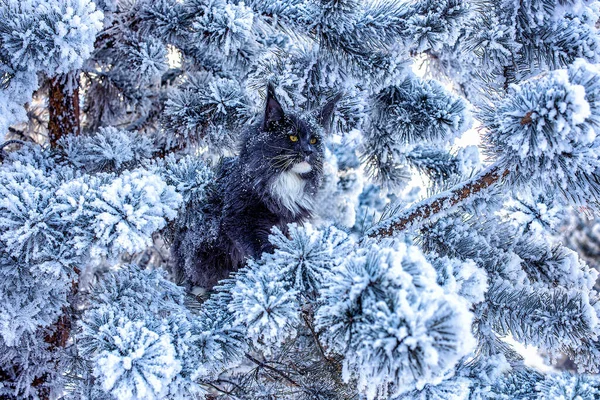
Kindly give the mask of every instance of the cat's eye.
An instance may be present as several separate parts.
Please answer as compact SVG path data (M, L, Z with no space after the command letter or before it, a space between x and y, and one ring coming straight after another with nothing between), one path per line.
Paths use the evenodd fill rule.
M290 135L289 138L292 142L297 142L298 140L298 136L296 135Z
M316 137L312 137L309 142L311 143L309 144L315 144L317 143L317 139Z

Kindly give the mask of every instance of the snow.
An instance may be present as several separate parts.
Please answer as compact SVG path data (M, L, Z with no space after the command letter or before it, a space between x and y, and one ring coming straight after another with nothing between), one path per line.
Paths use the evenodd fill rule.
M109 184L99 187L100 197L91 204L102 211L96 217L94 224L96 234L101 245L110 246L114 252L127 252L134 253L142 250L151 245L153 232L164 227L168 219L173 219L177 215L177 211L182 199L181 195L176 192L173 187L169 186L158 176L141 169L132 172L126 171L119 177Z
M493 113L483 112L489 131L485 136L490 143L490 149L499 156L498 164L511 171L508 180L517 184L518 189L525 190L527 185L537 193L560 194L555 200L567 199L582 204L595 204L587 199L599 190L591 174L600 164L597 153L598 144L595 129L600 117L600 109L595 98L599 81L594 77L600 74L597 67L580 59L567 69L553 71L538 78L513 87L507 97L500 102Z
M110 322L116 326L102 326L99 333L104 334L110 332L113 350L104 350L96 356L94 373L104 390L117 398L126 400L141 399L161 399L167 394L168 386L173 378L181 371L181 364L176 358L174 349L169 336L164 334L160 335L147 329L142 321L115 320Z
M385 248L371 242L366 249L359 250L333 271L333 279L325 285L322 297L323 304L317 313L317 324L324 329L323 339L330 347L330 351L345 351L344 369L349 373L347 377L354 376L358 381L358 387L365 392L369 399L389 397L388 384L396 395L415 389L421 389L427 384L436 384L442 381L445 375L461 358L473 349L475 341L470 332L472 316L465 301L452 293L445 293L436 282L436 272L417 248L396 242L389 242Z
M58 1L38 0L29 0L24 2L10 1L8 7L9 12L14 13L15 17L9 22L11 30L5 33L4 39L10 51L11 58L10 62L15 68L33 71L45 71L49 76L65 73L82 67L84 60L89 57L93 49L96 34L102 29L103 12L96 10L96 4L89 0L62 0Z
M0 384L0 397L74 397L134 399L197 398L220 391L233 398L485 399L526 396L545 399L598 397L597 377L530 370L514 351L522 342L556 359L566 352L582 371L596 372L600 364L597 271L554 237L570 205L599 211L600 127L600 43L595 25L600 5L587 1L535 1L497 0L480 4L463 0L402 2L195 1L7 0L0 7L0 135L19 122L30 122L24 136L44 140L45 130L23 109L44 77L81 78L82 135L64 137L53 150L32 143L3 149L0 177L0 364L16 374ZM267 252L251 260L211 292L200 292L168 273L171 261L167 247L202 218L207 197L219 201L214 182L220 156L235 155L239 131L260 120L261 94L269 81L287 107L312 115L332 97L342 94L329 138L325 178L318 197L304 196L300 174L312 173L301 163L275 187L293 209L298 198L315 208L320 219L273 229ZM385 204L412 204L419 193L429 197L415 206L439 200L440 212L421 214L392 240L363 237L409 214L386 212ZM457 204L458 191L490 171L504 179ZM409 72L411 58L429 61L431 77ZM413 190L400 191L413 168L425 173ZM59 317L77 309L76 323L66 332ZM67 348L48 343L54 333L68 334ZM463 145L474 140L490 165L482 173L479 149ZM382 214L380 226L366 228ZM192 239L186 252L196 251ZM454 186L454 196L443 192Z
M300 321L300 312L299 305L296 300L297 292L289 289L285 283L280 280L275 272L269 272L262 269L258 270L250 272L247 277L248 281L242 280L238 281L232 293L232 304L229 309L235 313L236 324L242 324L248 327L248 335L253 340L255 345L265 349L266 354L269 354L269 347L276 345L281 345L285 339L295 334L294 325Z
M26 72L17 72L9 82L7 86L0 91L0 135L8 131L9 126L27 120L26 112L23 106L27 102L31 101L34 90L37 89L38 83L36 72L24 71ZM0 66L0 78L2 74L2 69Z

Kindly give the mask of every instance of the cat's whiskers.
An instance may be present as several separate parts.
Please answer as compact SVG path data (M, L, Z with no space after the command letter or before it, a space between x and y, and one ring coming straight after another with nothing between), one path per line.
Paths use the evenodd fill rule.
M287 164L286 164L285 168L287 171L287 169L295 164L298 164L303 162L305 158L300 155L295 155L297 156L290 157Z
M270 158L269 161L271 161L271 166L276 169L280 169L287 170L290 166L298 161L298 156L294 154L290 153L284 153Z
M287 156L285 157L274 157L270 160L274 160L271 165L275 168L279 168L289 164L290 160L294 160L293 159Z
M294 155L294 152L288 150L287 152L283 152L274 156L269 158L270 159L274 159L284 157L289 157Z
M286 170L295 163L295 159L291 158L291 160L290 158L286 164L285 163L284 169Z

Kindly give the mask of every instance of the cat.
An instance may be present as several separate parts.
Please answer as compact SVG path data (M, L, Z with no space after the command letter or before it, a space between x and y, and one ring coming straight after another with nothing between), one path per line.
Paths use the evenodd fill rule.
M243 265L248 257L259 258L262 253L274 250L267 238L275 226L285 232L289 223L302 223L310 218L315 207L314 199L323 177L324 147L324 136L329 129L334 109L341 96L336 96L317 112L303 115L285 112L276 97L273 86L268 85L263 119L259 124L250 127L243 135L238 156L223 161L218 169L211 193L200 210L196 210L195 218L176 234L172 247L173 261L172 272L177 280L209 290Z

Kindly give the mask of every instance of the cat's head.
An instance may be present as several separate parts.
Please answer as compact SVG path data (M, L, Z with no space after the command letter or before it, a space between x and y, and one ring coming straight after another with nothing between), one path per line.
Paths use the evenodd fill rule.
M269 85L267 89L267 93L263 119L258 128L255 138L247 138L246 145L254 149L246 149L262 155L263 160L268 162L272 172L293 172L303 176L309 174L320 174L322 169L324 154L324 136L330 125L333 112L340 95L336 97L319 110L301 115L289 112L285 112L275 95L273 87Z

